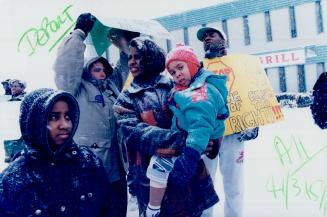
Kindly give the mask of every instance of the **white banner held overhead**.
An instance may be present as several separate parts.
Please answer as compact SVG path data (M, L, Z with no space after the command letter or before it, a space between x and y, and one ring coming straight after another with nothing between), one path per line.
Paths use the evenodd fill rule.
M171 36L167 29L161 25L158 21L154 20L147 20L131 19L121 18L111 17L99 16L95 15L102 24L111 28L113 27L115 28L127 30L135 32L139 32L148 35L161 38L170 39L171 39Z

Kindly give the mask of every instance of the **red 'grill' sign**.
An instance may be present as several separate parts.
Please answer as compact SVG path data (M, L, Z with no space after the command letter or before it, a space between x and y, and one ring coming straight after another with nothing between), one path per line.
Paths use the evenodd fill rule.
M305 54L304 49L300 49L302 50L295 50L282 52L270 53L265 54L257 55L265 68L282 66L291 65L304 64L305 62Z

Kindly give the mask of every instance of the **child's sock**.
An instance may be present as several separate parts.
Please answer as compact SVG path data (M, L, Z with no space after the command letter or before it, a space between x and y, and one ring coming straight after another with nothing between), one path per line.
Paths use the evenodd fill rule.
M148 217L153 217L157 216L160 212L161 202L164 196L166 189L166 184L159 183L152 180L150 180L150 188L149 203L147 208L146 215Z
M152 180L150 180L150 190L149 201L149 205L157 207L159 206L160 209L162 199L163 199L166 189L166 184L159 183Z
M146 211L146 217L157 217L159 215L160 211L160 206L153 206L149 204L148 205Z

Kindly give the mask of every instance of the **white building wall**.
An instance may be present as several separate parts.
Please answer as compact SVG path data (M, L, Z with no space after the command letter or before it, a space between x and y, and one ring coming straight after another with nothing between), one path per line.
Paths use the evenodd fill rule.
M314 39L316 38L317 32L316 16L315 11L315 6L314 2L309 4L305 4L295 7L296 22L297 28L297 35L296 42L302 46L305 44L314 44L316 43Z
M175 30L170 32L172 36L171 45L173 49L177 43L183 43L184 45L184 36L183 29L177 29L179 30Z
M292 65L294 66L289 66L285 67L285 72L286 82L287 92L298 92L298 72L297 65Z
M322 10L323 22L324 28L324 32L319 34L316 39L314 44L322 44L326 45L327 41L327 0L322 0L321 3Z
M283 49L287 49L291 47L290 44L291 37L290 32L290 26L288 8L283 8L281 9L273 10L270 12L271 20L273 41L271 44L271 48L273 48L273 50Z
M203 43L202 42L198 40L196 35L198 30L203 26L199 25L197 26L196 26L188 28L189 36L189 44L194 50L197 56L200 60L202 60L204 56L203 45Z
M267 69L267 76L273 89L275 93L280 93L281 91L280 92L280 87L279 82L280 84L279 78L279 74L278 67L273 67L275 68L271 68Z
M314 84L317 79L317 64L306 64L305 67L305 74L306 86L306 90L308 91L312 90Z
M245 50L243 49L244 45L244 41L243 22L242 17L240 18L231 19L227 20L227 22L228 30L230 47L229 49L229 53L241 53L241 51Z
M222 23L220 22L212 22L214 23L209 23L205 26L210 27L217 28L223 31L222 27Z
M262 50L266 50L265 48L267 45L265 23L264 13L258 13L260 14L256 14L248 16L250 34L251 44L247 46L244 47L246 53L253 53L262 52Z
M166 51L167 53L167 43L166 39L157 37L153 37L153 39L159 46L160 47Z

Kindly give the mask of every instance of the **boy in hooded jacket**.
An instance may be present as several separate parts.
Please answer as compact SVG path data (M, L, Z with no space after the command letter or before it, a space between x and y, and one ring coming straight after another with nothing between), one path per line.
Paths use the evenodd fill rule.
M166 62L166 68L175 82L175 86L172 90L168 99L169 107L172 111L174 115L172 121L172 129L179 130L187 132L186 146L180 156L172 158L167 158L156 155L152 157L150 164L147 171L147 175L150 180L150 199L147 210L147 217L156 217L160 211L161 201L165 193L168 179L177 186L184 186L194 176L198 162L206 149L209 140L217 142L218 147L223 136L225 128L224 121L229 115L227 104L227 99L228 91L226 85L226 76L222 75L216 75L200 67L200 63L192 49L188 46L178 45L167 55ZM216 154L219 154L217 149Z
M49 217L60 216L73 216L88 217L92 216L105 217L109 216L107 208L110 200L106 197L105 172L101 161L88 148L79 146L73 141L73 137L77 128L79 120L79 109L78 104L74 97L68 92L59 91L44 88L36 90L26 95L21 105L19 122L22 135L25 145L24 153L17 157L0 175L0 216L4 217L39 216L45 216Z

